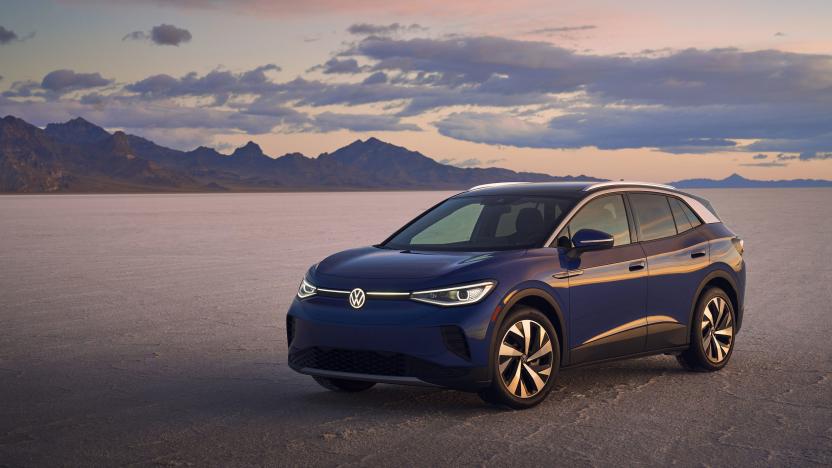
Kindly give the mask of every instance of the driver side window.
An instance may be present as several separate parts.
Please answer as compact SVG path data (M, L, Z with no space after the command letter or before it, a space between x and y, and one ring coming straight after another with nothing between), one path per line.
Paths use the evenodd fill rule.
M562 235L569 235L570 237L582 229L592 229L604 232L614 237L614 246L631 244L630 232L624 202L621 195L611 195L598 198L586 204L573 218Z

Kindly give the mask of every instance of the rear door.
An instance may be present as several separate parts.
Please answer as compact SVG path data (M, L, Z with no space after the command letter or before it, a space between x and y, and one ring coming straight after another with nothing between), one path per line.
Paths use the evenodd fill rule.
M612 235L615 240L614 247L604 250L583 252L577 259L561 258L569 267L569 286L570 308L569 321L570 365L637 353L644 350L646 335L647 272L645 258L641 248L635 241L629 220L624 195L617 193L596 198L585 205L572 219L559 237L571 238L578 230L586 228L599 230Z
M698 227L702 223L682 199L669 195L642 192L628 194L638 232L638 236L646 257L648 269L647 288L648 292L646 313L647 329L647 351L685 345L688 341L688 322L694 296L705 274L709 261L708 239Z

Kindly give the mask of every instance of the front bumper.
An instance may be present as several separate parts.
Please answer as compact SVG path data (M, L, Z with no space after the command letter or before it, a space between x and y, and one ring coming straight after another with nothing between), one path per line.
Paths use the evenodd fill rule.
M490 384L488 344L491 306L490 297L481 303L470 306L443 308L406 300L385 300L369 301L361 310L350 309L343 298L315 297L309 299L294 301L287 316L290 367L301 373L317 376L400 384L435 385L464 390L476 390Z

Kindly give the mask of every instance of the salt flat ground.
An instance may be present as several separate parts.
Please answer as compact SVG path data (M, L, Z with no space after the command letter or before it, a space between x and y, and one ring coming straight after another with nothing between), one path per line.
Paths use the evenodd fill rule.
M172 195L0 196L0 465L436 465L657 465L664 466L831 465L832 457L832 190L704 190L729 226L745 238L749 277L746 320L731 362L721 373L702 374L682 372L672 357L659 356L563 372L551 397L534 410L516 412L485 407L475 395L437 389L381 385L358 395L331 394L287 367L284 315L305 268L337 250L377 242L414 215L448 195L440 192Z

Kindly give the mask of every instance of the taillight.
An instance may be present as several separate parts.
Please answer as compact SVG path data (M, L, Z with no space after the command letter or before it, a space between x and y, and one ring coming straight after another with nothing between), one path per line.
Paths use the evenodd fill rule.
M732 240L733 245L740 255L743 255L744 251L744 240L738 237L733 237Z

